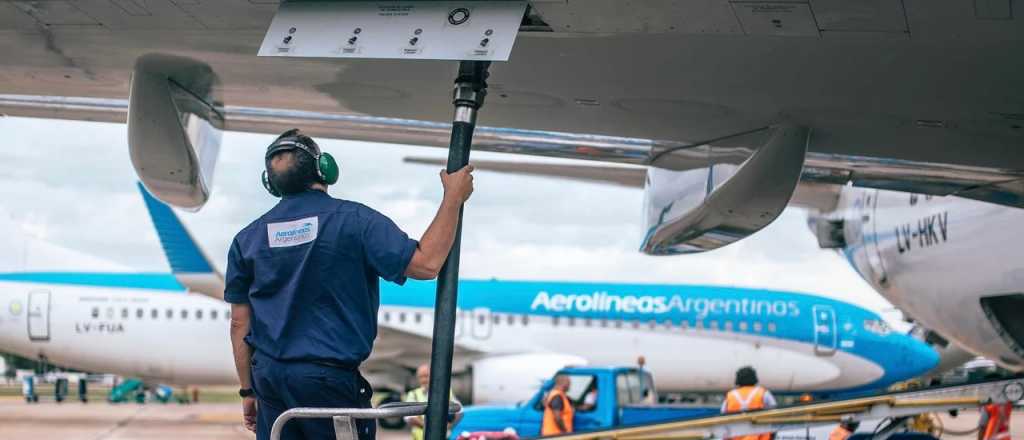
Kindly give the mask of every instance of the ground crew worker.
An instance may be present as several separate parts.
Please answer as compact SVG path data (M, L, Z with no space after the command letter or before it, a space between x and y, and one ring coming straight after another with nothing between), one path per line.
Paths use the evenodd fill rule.
M416 377L420 387L412 390L407 393L404 399L405 402L427 403L428 399L428 394L430 375L430 369L429 364L423 364L416 369ZM404 419L411 427L411 432L412 440L423 440L425 423L423 416L409 416ZM449 422L449 428L457 424L462 418L461 412L454 416ZM459 403L458 399L449 391L451 402Z
M265 152L264 188L283 199L236 235L229 250L224 297L231 304L231 338L235 363L241 386L244 424L262 440L267 439L274 420L285 410L296 407L369 407L372 390L357 369L370 354L377 331L380 278L402 285L408 276L415 279L435 279L452 246L460 205L468 199L473 190L471 165L451 174L441 173L444 195L438 212L419 242L409 238L389 218L362 204L329 197L327 187L339 179L338 165L330 155L322 152L314 140L295 129L282 133ZM311 419L288 422L282 438L334 438L330 419ZM372 439L376 433L374 420L356 422L360 439Z
M572 383L570 379L567 375L559 374L554 377L555 382L553 387L545 398L541 434L543 436L548 436L566 434L573 432L573 425L574 409L571 401L566 393Z
M844 417L841 421L839 425L830 433L829 440L846 440L859 428L860 422L848 417Z
M746 366L737 370L735 380L736 388L728 392L721 408L722 414L774 408L777 404L770 391L758 385L758 379L755 371L752 367ZM731 440L771 440L771 434L763 434L734 437Z
M1010 419L1013 407L1013 402L1006 402L1004 403L991 403L983 406L980 412L981 418L979 422L978 440L1010 440Z

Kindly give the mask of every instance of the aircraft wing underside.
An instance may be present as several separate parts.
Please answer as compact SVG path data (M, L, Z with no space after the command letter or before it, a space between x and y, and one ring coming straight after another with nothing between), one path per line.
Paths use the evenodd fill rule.
M378 370L399 366L406 369L414 369L431 357L431 338L404 331L381 323L378 327L378 334L371 357L364 364L364 368L368 370ZM473 361L483 355L484 351L462 344L455 344L456 371L460 370Z
M835 192L820 184L857 186L943 196L953 195L1015 207L1024 207L1024 170L979 167L807 152L794 204L826 211L834 208ZM478 150L523 155L586 160L636 166L651 166L678 171L704 168L714 164L739 164L749 157L761 134L757 130L737 136L720 146L610 136L481 126L476 129L473 147ZM438 147L448 147L450 124L415 120L278 109L225 106L226 126L235 131L275 134L297 125L313 135L332 138ZM13 95L0 95L0 112L37 117L116 122L124 122L128 107L128 100L115 99ZM533 164L492 161L481 163L482 168L499 171L569 178L638 187L644 186L644 168L577 164Z

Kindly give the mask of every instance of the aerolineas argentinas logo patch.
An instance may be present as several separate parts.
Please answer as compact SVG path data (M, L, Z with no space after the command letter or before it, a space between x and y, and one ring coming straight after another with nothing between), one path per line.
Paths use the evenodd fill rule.
M316 239L318 231L318 218L316 216L288 222L272 223L267 225L268 243L271 248L295 246L311 242Z

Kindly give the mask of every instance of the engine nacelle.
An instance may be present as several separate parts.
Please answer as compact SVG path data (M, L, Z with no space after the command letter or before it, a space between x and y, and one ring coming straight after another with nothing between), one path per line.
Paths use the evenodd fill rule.
M197 211L208 200L224 127L223 104L219 98L219 79L210 66L203 62L184 57L161 54L148 54L137 58L131 82L128 117L128 136L130 155L134 167L141 181L154 196L171 205Z
M704 168L677 170L660 167L660 163L669 164L671 157L663 162L655 161L648 169L645 190L646 233L641 248L646 254L663 255L698 252L715 249L737 241L762 229L780 215L790 201L801 176L809 133L808 128L784 125L772 128L764 143L755 149L731 146L704 145L683 151L691 163L704 157L708 166Z
M492 403L514 403L527 400L535 394L545 380L551 378L558 370L571 365L578 366L587 364L586 360L578 356L542 353L497 356L485 358L472 364L472 400L473 404Z

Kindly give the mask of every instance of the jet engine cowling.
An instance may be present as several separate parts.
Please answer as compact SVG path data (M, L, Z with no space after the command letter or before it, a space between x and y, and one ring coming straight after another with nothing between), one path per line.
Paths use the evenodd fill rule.
M527 400L535 394L545 380L549 379L559 370L567 366L587 365L586 360L577 356L548 353L538 353L534 354L519 354L488 357L472 363L472 400L473 404L494 403L515 403Z

